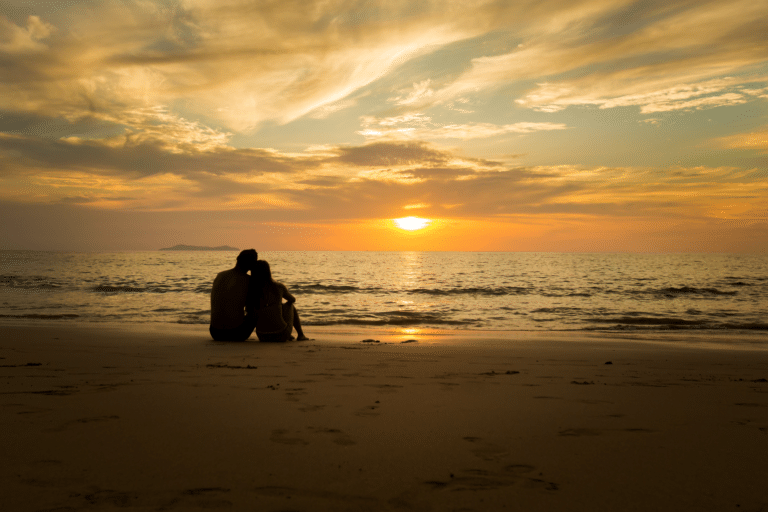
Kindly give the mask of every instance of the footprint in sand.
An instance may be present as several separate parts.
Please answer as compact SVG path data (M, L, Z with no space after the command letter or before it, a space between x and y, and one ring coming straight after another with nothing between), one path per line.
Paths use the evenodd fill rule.
M106 505L111 505L117 507L130 507L134 505L135 501L138 497L136 494L128 492L123 492L112 490L96 490L98 491L82 496L89 504L101 506Z
M304 388L285 388L285 396L287 401L299 402L299 396L309 394Z
M187 490L182 493L185 496L195 497L195 505L200 508L210 509L223 508L230 509L233 505L231 501L222 498L219 495L230 492L230 489L218 487L212 487L208 488L195 488Z
M342 446L349 446L357 444L350 436L341 430L332 428L312 427L307 427L317 433L322 434L330 435L333 443Z
M270 437L270 441L281 444L292 445L308 445L309 443L305 440L301 438L297 437L287 437L288 430L284 429L277 429L272 431L272 433Z
M319 411L325 408L327 406L323 405L304 405L298 409L300 410L298 411L305 412L314 412Z
M80 390L76 389L58 389L54 390L32 391L10 392L6 394L18 393L33 394L39 395L56 396L68 396L78 392Z
M77 425L104 422L119 419L119 416L113 415L106 416L92 417L81 418L64 423L58 427L55 428L45 429L44 432L60 432L66 430L72 426Z
M749 419L744 419L740 420L735 420L731 423L741 426L752 428L757 427L758 431L764 434L768 434L768 426L759 426L755 424L757 420Z
M398 391L398 389L405 387L401 385L387 384L366 384L366 386L376 388L380 390L385 393L394 393Z
M209 488L195 488L186 490L182 493L185 495L195 496L204 495L212 493L219 493L228 492L231 490L227 488L215 487Z
M560 431L557 435L564 436L571 436L575 437L588 436L597 436L601 435L601 431L591 429L583 428L573 428L571 429L565 429Z
M380 407L377 405L369 405L371 406L366 406L354 412L354 415L362 417L375 417L380 415L381 413L375 411Z
M574 428L572 429L565 429L558 432L558 435L563 436L571 436L575 437L588 436L598 436L603 434L605 432L598 429L578 428ZM612 429L610 430L633 433L652 433L657 431L645 428L624 428L622 429Z
M376 499L372 497L350 494L337 493L323 489L318 489L281 486L261 486L254 489L257 496L264 496L272 498L285 498L287 501L294 497L306 499L310 499L318 505L311 510L317 509L328 510L367 510L378 509L381 503ZM298 510L295 508L276 509L287 512ZM288 501L287 504L292 503Z
M540 478L529 476L536 468L526 464L514 464L506 466L502 471L495 472L482 469L466 469L450 475L450 479L445 481L438 481L434 480L423 482L435 491L481 491L501 489L520 483L525 487L541 489L554 492L560 488L557 483L544 480Z
M476 457L486 461L498 461L509 455L509 451L502 447L491 443L484 442L481 438L469 436L461 438L464 440L473 444L474 445L471 451Z

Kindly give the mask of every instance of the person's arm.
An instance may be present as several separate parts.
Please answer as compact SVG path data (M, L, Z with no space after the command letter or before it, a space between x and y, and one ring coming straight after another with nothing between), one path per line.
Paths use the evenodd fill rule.
M286 286L284 284L280 283L280 288L282 295L285 299L288 304L291 304L296 302L296 298L288 291Z

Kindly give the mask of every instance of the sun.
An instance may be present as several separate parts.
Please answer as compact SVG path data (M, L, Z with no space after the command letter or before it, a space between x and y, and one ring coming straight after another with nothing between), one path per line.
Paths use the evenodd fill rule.
M410 231L414 231L422 229L428 226L432 221L429 219L420 218L411 216L402 218L393 219L396 225L401 229Z

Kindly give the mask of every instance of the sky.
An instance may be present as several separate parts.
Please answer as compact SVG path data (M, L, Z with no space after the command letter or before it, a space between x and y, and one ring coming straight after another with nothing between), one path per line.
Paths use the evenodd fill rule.
M0 0L0 248L78 251L149 250L180 244L280 250L362 250L767 253L768 237L768 0L573 0L495 1L85 0ZM407 216L428 220L423 230L404 230L393 220Z

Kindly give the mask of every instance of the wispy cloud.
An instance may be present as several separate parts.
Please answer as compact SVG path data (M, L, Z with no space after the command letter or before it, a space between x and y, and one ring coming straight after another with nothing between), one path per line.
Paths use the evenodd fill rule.
M407 114L401 116L386 118L378 118L367 116L362 118L363 129L357 132L368 139L409 140L427 140L456 139L467 140L492 137L507 134L526 134L541 131L561 130L569 128L565 124L549 122L519 122L511 124L499 125L488 123L476 123L450 124L433 122L431 118L423 114Z
M399 105L410 105L423 102L434 95L434 90L429 87L431 81L428 79L418 83L414 83L411 90L407 91L403 91L403 94L389 99L388 101L393 102Z
M266 5L243 1L223 2L191 1L173 5L153 1L136 4L107 3L68 13L68 28L60 30L36 16L29 17L25 27L0 18L0 39L7 41L1 49L12 56L6 66L31 89L0 86L0 107L13 107L49 114L64 107L73 117L88 111L107 111L166 105L183 97L188 111L204 114L235 130L249 130L268 120L285 123L314 111L314 116L353 105L343 99L420 53L474 34L476 29L460 27L446 15L436 16L436 7L426 4L423 10L393 3L372 4L366 16L337 2L308 6L288 3ZM27 60L29 50L38 53L34 69ZM52 34L56 35L45 46L41 41ZM391 31L391 24L396 18L399 30Z
M768 126L758 131L736 134L725 137L716 138L711 142L720 147L732 149L752 149L764 151L768 151Z
M555 112L574 105L594 105L604 109L626 106L639 106L641 114L647 114L689 109L702 109L741 104L751 100L748 96L735 89L739 81L732 78L722 78L691 85L682 84L667 88L644 93L626 94L609 98L600 96L600 92L592 91L583 96L574 95L575 86L546 84L540 84L535 92L530 93L523 99L516 100L517 104L545 112ZM738 92L723 92L728 90L735 90Z
M644 113L719 106L745 102L749 97L734 88L743 83L765 83L766 74L756 73L755 66L766 62L759 35L768 30L768 3L741 0L734 3L700 2L672 6L665 3L647 2L630 6L606 3L598 16L586 11L556 32L547 32L545 19L523 31L523 42L510 52L499 55L474 58L470 68L446 86L430 94L429 104L446 102L453 98L474 95L506 86L517 81L534 80L539 84L516 100L519 105L545 112L555 112L573 105L599 105L602 109L637 104ZM723 78L741 72L749 72L739 78Z

